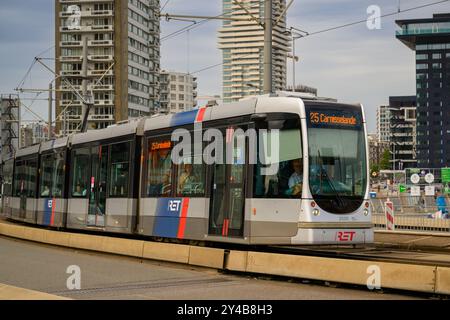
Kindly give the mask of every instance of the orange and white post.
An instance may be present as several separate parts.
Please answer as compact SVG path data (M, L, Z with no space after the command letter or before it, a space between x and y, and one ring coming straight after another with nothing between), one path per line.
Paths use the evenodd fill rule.
M386 229L389 230L395 230L394 213L394 207L393 202L388 199L387 200L385 203L385 207L386 225Z

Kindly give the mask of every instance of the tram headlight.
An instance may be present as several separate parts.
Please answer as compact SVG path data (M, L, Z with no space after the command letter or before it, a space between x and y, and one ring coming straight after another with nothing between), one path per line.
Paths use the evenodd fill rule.
M319 208L318 210L317 208L312 211L312 212L314 216L318 216L320 213Z
M365 207L364 211L363 211L365 216L368 216L369 212L370 211L366 208Z

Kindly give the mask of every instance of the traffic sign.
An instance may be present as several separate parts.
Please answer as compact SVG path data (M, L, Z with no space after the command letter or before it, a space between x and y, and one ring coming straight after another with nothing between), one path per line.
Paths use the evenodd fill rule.
M411 175L410 179L412 183L416 184L419 183L420 179L420 176L418 174L414 174L412 175Z
M430 184L433 183L434 179L434 175L431 173L429 173L425 175L425 181Z
M450 182L450 168L441 168L441 179L443 183L447 183Z
M399 192L401 193L405 193L406 191L406 186L402 184L399 184Z

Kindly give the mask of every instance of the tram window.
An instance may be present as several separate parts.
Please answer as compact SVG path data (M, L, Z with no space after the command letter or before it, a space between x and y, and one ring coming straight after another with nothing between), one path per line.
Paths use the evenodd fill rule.
M27 189L27 193L26 193L28 197L35 197L36 195L36 191L37 165L37 159L31 159L33 160L28 160L26 163Z
M13 160L9 160L5 162L3 170L3 194L6 196L11 196L13 191L13 184L12 186L13 178L13 166L14 162Z
M177 166L177 175L176 179L177 191L177 196L184 197L203 196L205 192L204 184L205 178L205 167L203 163L203 155L201 150L199 154L194 153L197 149L202 150L202 146L196 148L194 143L192 146L192 153L188 155L184 155L184 158L181 164ZM200 140L196 143L202 143Z
M169 136L166 138L161 138L157 140L148 140L147 187L147 195L151 197L159 197L170 196L172 187L171 181L172 169L171 153L172 143Z
M25 165L23 161L17 161L15 165L14 180L14 196L19 196L21 195L23 190L24 190L24 183L25 185L24 178L24 173Z
M65 152L61 152L56 154L55 155L55 170L52 183L52 196L58 198L62 197L63 195L64 182L65 170Z
M126 141L126 143L115 144L110 147L111 152L110 159L111 157L110 176L109 182L110 196L113 197L128 197L129 173L129 165L130 143Z
M40 196L43 197L49 197L52 185L51 182L52 182L52 178L53 166L54 162L53 155L44 155L42 158L41 172L40 181Z
M255 166L254 183L254 193L255 197L271 198L297 198L301 197L303 182L303 160L301 138L300 123L300 119L286 119L269 121L262 123L260 129L267 129L264 131L260 131L258 136L259 142L257 147L258 161ZM271 150L276 151L279 159L271 157ZM270 131L273 129L279 129L279 135L273 134L276 131ZM269 168L270 165L273 169L268 172L262 171ZM275 139L279 140L278 144L274 143Z
M73 151L73 165L72 188L72 197L86 197L87 192L89 184L88 179L90 175L89 169L90 161L90 153L89 148L80 148Z

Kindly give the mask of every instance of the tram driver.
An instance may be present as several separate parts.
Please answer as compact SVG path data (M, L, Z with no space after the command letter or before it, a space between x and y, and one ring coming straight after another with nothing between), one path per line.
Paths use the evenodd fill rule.
M289 189L286 190L286 195L297 196L301 196L302 191L303 177L303 167L302 160L300 159L295 159L291 161L292 168L294 171L291 175L289 179L288 184Z

